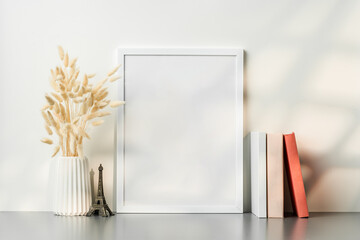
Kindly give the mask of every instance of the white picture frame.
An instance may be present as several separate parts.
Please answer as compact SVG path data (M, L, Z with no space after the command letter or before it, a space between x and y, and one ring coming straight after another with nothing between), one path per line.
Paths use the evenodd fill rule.
M118 60L122 66L119 71L123 78L118 81L119 99L127 102L119 110L117 121L116 160L116 212L121 213L240 213L244 212L243 145L243 49L200 49L118 48ZM188 116L182 120L181 109L188 115L189 111L198 112L196 108L197 104L201 110L203 105L207 110L197 116L190 116L198 126L191 126L192 131L185 131L184 138L179 140L176 136L168 139L171 123L167 124L167 120L173 122L174 118L180 117L181 122L185 122L185 130L193 123ZM181 159L178 155L183 153L177 149L180 145L186 152L187 139L205 139L191 144L194 154L193 160L191 153ZM183 96L187 97L192 96L199 97L194 104L184 103L177 100ZM179 162L169 163L172 158L184 160L184 164L176 169L171 168ZM165 102L173 100L179 111L172 111ZM205 104L209 101L220 102L217 110ZM208 116L210 127L199 124L204 116ZM150 133L152 125L161 133L156 133L153 142ZM181 178L181 173L189 174L189 184L185 186L185 180ZM180 85L178 79L184 74L188 84ZM211 149L211 154L206 151L198 151L192 147L199 143L199 149ZM212 169L207 169L207 164L202 168L206 162L205 157L211 159L209 165ZM151 155L157 167L151 170ZM197 169L191 169L192 165L189 161L196 161ZM147 95L152 103L145 102L143 98ZM212 142L208 144L206 136L208 132ZM207 79L211 80L211 86L207 88ZM143 118L149 118L145 128ZM174 91L174 85L178 84L179 91ZM166 161L160 160L163 155L167 156ZM164 80L164 78L174 79L174 82ZM218 123L226 126L212 126ZM187 189L194 184L194 190ZM177 142L171 145L172 139ZM175 148L174 155L170 151ZM165 114L164 110L172 112ZM136 125L141 125L140 131ZM199 127L200 133L195 133ZM158 146L167 146L166 149ZM223 186L219 183L224 181ZM190 135L194 133L194 138ZM202 174L202 170L207 173Z

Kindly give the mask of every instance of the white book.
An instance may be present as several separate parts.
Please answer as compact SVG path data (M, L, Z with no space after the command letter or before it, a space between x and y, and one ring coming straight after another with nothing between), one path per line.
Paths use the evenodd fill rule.
M251 132L245 139L244 147L244 151L248 152L244 154L244 158L245 163L250 161L251 183L251 212L258 217L263 218L267 218L267 180L266 147L266 133L258 132Z

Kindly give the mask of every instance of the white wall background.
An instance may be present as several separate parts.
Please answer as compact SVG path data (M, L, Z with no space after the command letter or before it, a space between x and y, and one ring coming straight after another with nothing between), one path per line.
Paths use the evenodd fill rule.
M56 46L60 44L74 56L79 56L80 69L87 72L97 72L100 77L116 64L116 48L120 46L143 47L240 47L246 50L245 68L246 92L245 131L256 130L271 132L296 132L300 151L310 211L360 211L360 2L335 0L318 1L184 0L179 1L159 0L134 0L112 1L107 0L55 1L38 0L28 1L0 0L0 206L0 210L49 210L48 199L48 171L52 149L38 141L45 133L39 109L44 103L44 93L51 89L48 82L49 70L58 62ZM101 161L105 168L105 193L111 206L113 201L114 116L108 118L106 123L92 132L92 140L86 143L86 152L94 169ZM112 97L116 97L115 87L112 91Z

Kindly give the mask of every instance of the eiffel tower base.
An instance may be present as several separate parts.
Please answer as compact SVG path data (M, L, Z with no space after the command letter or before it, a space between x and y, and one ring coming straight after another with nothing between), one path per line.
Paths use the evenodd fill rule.
M103 217L107 217L115 215L114 214L111 210L106 203L104 204L93 204L90 208L86 216L98 215Z

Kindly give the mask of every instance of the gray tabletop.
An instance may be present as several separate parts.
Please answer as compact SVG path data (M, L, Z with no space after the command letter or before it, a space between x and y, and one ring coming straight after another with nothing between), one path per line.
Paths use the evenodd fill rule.
M272 239L277 240L286 239L360 239L360 213L312 213L308 219L301 219L294 217L289 217L282 219L259 219L251 214L118 214L111 218L95 217L60 217L48 212L0 212L0 239L8 240L13 239L35 239L39 240L60 239L131 239L142 240L153 239L184 240L189 239L206 240Z

